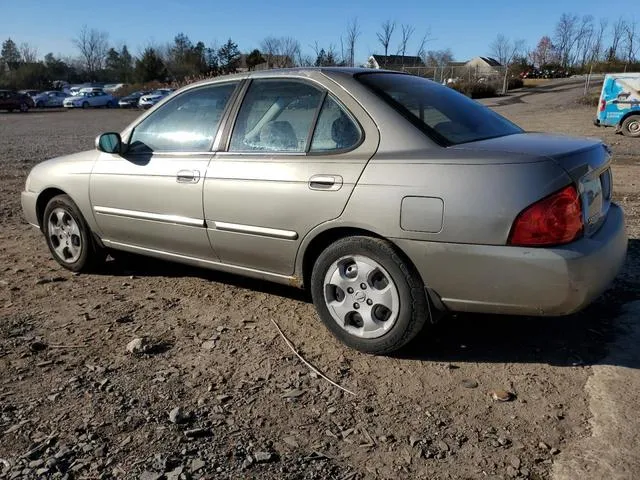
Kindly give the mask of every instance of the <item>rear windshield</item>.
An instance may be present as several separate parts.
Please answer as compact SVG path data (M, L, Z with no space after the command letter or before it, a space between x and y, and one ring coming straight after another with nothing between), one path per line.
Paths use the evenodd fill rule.
M365 73L357 76L358 80L367 86L419 128L440 144L445 145L454 145L514 134L522 133L522 129L486 107L450 88L420 77L405 74L383 73Z

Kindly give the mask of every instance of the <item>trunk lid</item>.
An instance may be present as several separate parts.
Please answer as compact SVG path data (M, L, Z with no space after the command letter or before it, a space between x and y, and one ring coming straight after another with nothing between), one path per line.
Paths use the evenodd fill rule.
M585 235L590 236L598 230L605 220L611 203L612 179L610 166L611 158L611 151L603 142L597 139L580 138L558 135L531 133L524 133L468 143L450 147L452 149L492 152L498 155L510 154L530 156L532 159L544 157L552 160L565 170L573 181L581 198L585 231Z

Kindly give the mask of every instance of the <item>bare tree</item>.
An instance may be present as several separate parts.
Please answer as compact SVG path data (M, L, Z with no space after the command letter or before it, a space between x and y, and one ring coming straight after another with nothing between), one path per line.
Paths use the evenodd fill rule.
M108 33L94 29L89 29L85 24L77 37L73 41L80 53L83 66L91 76L103 68L108 50L109 46L108 41Z
M404 64L404 59L409 41L415 30L415 28L408 24L401 24L401 39L398 48L397 54L403 57L402 63Z
M301 49L300 44L297 40L291 37L280 37L268 36L261 43L261 52L267 63L267 68L280 68L293 66L297 60L300 60Z
M361 33L357 18L353 18L355 19L350 20L347 26L346 39L347 43L347 47L346 52L348 56L348 65L352 67L355 65L355 49L357 40Z
M575 56L579 59L581 68L584 68L587 63L593 40L594 34L593 15L585 15L582 19L581 23L576 36L576 52ZM570 63L575 63L575 60Z
M626 23L622 16L612 25L611 46L607 55L607 59L610 61L616 60L618 55L618 50L626 29Z
M26 42L22 42L19 47L19 52L23 63L33 63L37 62L38 52L37 48L33 46Z
M594 39L591 45L590 58L590 62L593 63L598 61L602 58L603 54L604 46L603 42L604 40L604 36L608 26L608 20L605 18L601 18L599 24L598 31L594 34Z
M563 13L555 27L555 42L560 58L561 65L566 68L569 64L571 59L571 53L577 37L578 29L578 16L574 14Z
M628 65L634 61L638 46L636 35L637 22L633 21L628 21L625 25L625 61L626 59L625 72Z
M515 58L521 54L525 47L525 43L524 40L516 40L512 41L502 34L499 34L490 46L490 53L504 68L503 86L502 90L505 95L508 89L508 78L509 68Z
M430 30L426 32L423 36L418 46L416 53L417 56L424 61L426 53L425 49L427 44L431 38Z
M391 38L396 26L395 22L391 22L389 19L382 24L382 31L377 33L376 33L378 40L382 46L384 50L385 57L389 56L388 55L388 51L391 40ZM386 58L385 61L386 64Z

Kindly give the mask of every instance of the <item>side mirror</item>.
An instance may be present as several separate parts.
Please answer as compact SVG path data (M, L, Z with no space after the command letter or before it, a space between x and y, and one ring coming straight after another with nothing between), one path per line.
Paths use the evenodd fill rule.
M122 142L121 137L119 133L112 132L108 132L100 135L96 139L96 147L99 151L112 154L117 154L121 153L122 149Z

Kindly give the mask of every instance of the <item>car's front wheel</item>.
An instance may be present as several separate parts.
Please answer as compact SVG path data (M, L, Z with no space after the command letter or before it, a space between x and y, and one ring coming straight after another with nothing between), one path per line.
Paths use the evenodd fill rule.
M82 107L83 109L87 109L89 107L89 103L85 101L85 102L82 103Z
M45 209L42 222L42 229L48 246L55 260L66 269L76 272L91 270L105 258L104 252L96 243L88 226L79 209L69 196L64 194L53 197L48 203Z
M28 112L29 110L29 106L28 104L23 102L23 103L20 104L20 111L24 113Z
M332 244L322 252L315 263L311 277L311 291L314 304L323 322L334 335L346 345L366 353L385 354L399 349L413 339L426 323L429 313L424 286L420 277L413 266L387 241L363 236L355 236L341 239Z
M621 130L623 135L631 137L640 137L640 115L631 115L624 120L621 126Z

